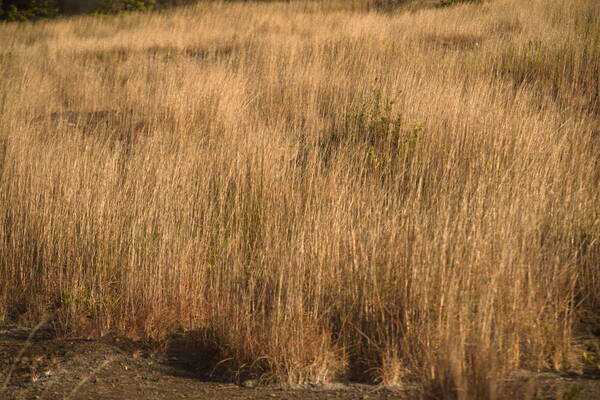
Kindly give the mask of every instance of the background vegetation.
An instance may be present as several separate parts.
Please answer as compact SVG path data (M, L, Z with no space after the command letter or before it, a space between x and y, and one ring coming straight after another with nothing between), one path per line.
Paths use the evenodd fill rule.
M216 1L214 0L0 0L0 20L17 21L26 21L85 13L102 14L114 14L139 11L148 11L170 7L191 4L200 1ZM350 8L358 6L362 8L368 8L381 11L393 11L399 8L407 9L431 6L446 7L463 3L481 3L486 0L349 0ZM238 0L242 2L247 0Z
M148 11L164 7L187 4L193 1L189 0L2 0L0 3L0 20L17 21L27 21L60 16L86 13L107 14L114 14L135 11Z
M130 14L107 18L89 17L0 25L0 198L0 317L32 322L51 311L55 330L61 335L95 337L112 332L135 338L165 339L177 332L185 332L200 360L228 376L257 376L266 381L322 383L347 378L386 383L422 382L428 394L465 399L501 397L504 379L517 369L579 370L585 367L582 355L597 352L600 302L600 4L593 0L507 0L422 9L413 13L371 12L373 1L349 1L270 3L205 3L155 14Z

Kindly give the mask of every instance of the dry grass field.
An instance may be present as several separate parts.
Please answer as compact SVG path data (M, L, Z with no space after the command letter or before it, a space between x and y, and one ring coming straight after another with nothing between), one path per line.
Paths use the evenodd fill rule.
M158 13L100 17L75 17L35 23L0 23L0 318L36 323L45 313L53 313L52 328L63 337L97 337L111 333L158 342L183 331L195 352L221 376L256 376L264 382L325 383L348 379L386 384L421 382L431 396L479 399L502 397L504 379L516 370L582 370L588 367L581 354L598 350L591 338L600 330L600 3L594 0L500 0L440 8L416 0L397 10L378 10L370 0L280 2L208 2Z

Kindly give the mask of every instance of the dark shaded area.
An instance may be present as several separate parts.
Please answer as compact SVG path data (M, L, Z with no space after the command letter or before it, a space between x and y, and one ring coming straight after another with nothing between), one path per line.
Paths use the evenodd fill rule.
M59 14L58 0L0 0L0 20L17 21L23 21L42 18L54 17Z
M81 14L115 14L136 11L147 11L191 4L201 0L0 0L0 20L15 21L31 21L40 19ZM422 5L418 7L419 1L403 0L376 0L369 4L369 8L381 12L393 12L399 9L404 9L408 4L412 4L414 9L432 6L437 7L447 7L465 3L480 4L487 0L421 0ZM292 0L253 0L266 2L273 1L294 1ZM223 0L233 2L247 0Z
M204 366L216 353L206 347L197 345L196 340L211 333L197 331L181 334L160 345L128 340L121 337L106 337L100 340L64 339L53 337L51 330L39 330L28 343L29 330L12 325L0 325L0 398L8 400L42 398L46 400L62 399L83 400L97 399L116 400L144 399L151 400L168 400L180 398L226 400L232 399L247 400L255 399L358 400L414 399L418 398L415 387L389 389L370 385L346 384L335 384L328 387L308 385L294 388L276 385L259 385L255 382L242 381L237 384L204 376ZM11 377L6 381L8 371L11 371ZM25 345L25 351L19 356Z
M138 117L134 111L130 109L119 110L113 109L106 109L104 110L82 111L67 111L55 112L37 117L34 122L39 125L46 125L54 129L59 128L67 128L80 133L83 138L88 138L95 141L107 143L112 148L118 146L123 149L126 153L130 153L135 145L144 137L146 136L151 129L148 122Z
M29 21L53 17L95 13L98 14L116 14L124 12L139 11L148 11L166 7L178 6L194 2L194 0L0 0L0 20L15 21Z
M51 329L42 327L31 336L32 330L12 324L0 325L0 398L5 399L112 399L116 400L143 399L169 400L175 398L206 399L238 399L242 400L275 398L287 400L298 399L317 400L321 399L340 400L434 399L448 398L444 392L436 393L435 389L413 384L393 388L351 383L322 386L305 385L297 387L266 385L240 379L233 383L218 379L220 373L214 373L214 364L221 356L217 344L208 339L215 336L214 332L200 330L180 333L161 343L135 341L114 335L97 340L57 338ZM524 398L551 400L574 398L580 400L600 398L600 376L589 369L580 374L550 373L515 372L507 381L507 398Z

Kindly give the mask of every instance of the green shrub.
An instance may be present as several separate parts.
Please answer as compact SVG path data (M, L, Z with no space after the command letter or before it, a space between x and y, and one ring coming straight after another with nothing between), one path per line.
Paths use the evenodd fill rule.
M125 12L144 11L148 11L163 7L176 6L190 3L194 0L0 0L0 20L17 21L29 21L44 18L50 18L62 15L69 15L89 13L104 14L116 14Z
M56 0L0 0L0 19L11 21L24 21L42 18L54 17L59 14L59 6Z
M116 14L124 12L143 11L149 11L155 9L159 4L158 0L98 0L98 4L96 12L102 14Z
M348 113L334 127L331 132L322 139L320 145L322 157L326 162L344 148L349 149L364 160L364 171L384 178L393 175L414 152L414 148L426 129L422 123L408 124L404 121L402 114L393 110L395 102L393 98L383 95L380 90L375 90L367 96L356 106L352 107Z
M578 399L580 394L584 391L584 387L580 385L573 385L568 389L561 394L560 399L561 400L576 400Z

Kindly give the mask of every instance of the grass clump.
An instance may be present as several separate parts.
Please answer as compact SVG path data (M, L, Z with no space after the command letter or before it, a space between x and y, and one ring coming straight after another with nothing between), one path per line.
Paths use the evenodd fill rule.
M525 85L533 85L544 91L562 104L567 105L595 113L600 113L600 29L596 19L576 20L578 30L568 43L551 43L538 39L531 39L517 45L513 44L503 51L496 59L492 68L503 78L510 78L517 87ZM600 14L596 9L596 14Z

